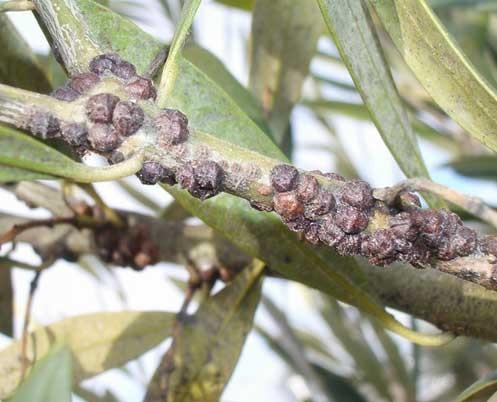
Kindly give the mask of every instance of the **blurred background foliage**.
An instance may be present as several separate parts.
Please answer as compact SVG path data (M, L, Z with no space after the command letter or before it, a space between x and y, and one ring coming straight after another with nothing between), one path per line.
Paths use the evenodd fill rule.
M261 304L266 316L263 322L256 322L254 330L287 366L289 387L295 400L302 402L318 402L322 401L349 402L383 401L402 402L487 401L497 389L497 382L492 373L497 367L497 347L487 342L461 338L441 348L421 348L394 337L363 313L315 291L299 286L300 297L321 330L317 332L301 326L290 313L267 295L263 296ZM296 93L290 93L276 113L266 119L288 156L294 154L298 143L312 152L312 145L298 140L287 119L295 105L307 110L314 121L325 129L331 139L330 158L334 159L337 172L347 177L360 177L360 170L349 156L335 119L344 116L353 121L371 122L371 115L347 72L346 67L325 27L315 23L319 31L312 34L321 39L312 59L310 72L290 76L297 87ZM447 166L457 175L494 182L497 178L497 156L474 139L451 119L430 97L412 74L380 23L374 11L370 11L402 101L417 136L451 155ZM497 3L493 0L431 0L430 5L475 66L491 85L497 86ZM121 188L132 198L159 216L185 220L190 216L175 203L164 210L135 186L122 181ZM146 27L149 22L141 1L101 0L102 4ZM40 78L37 90L45 92L64 83L67 77L52 55L38 55L39 61L49 73L47 82ZM89 259L81 259L81 267L125 299L111 268ZM158 0L162 11L172 27L178 23L183 2L174 0ZM262 20L271 16L257 11L257 0L219 0L224 6L237 8L247 13L252 13ZM79 387L74 392L88 402L118 400L109 390L103 397ZM13 78L10 70L0 68L0 80L4 83L21 86ZM476 222L468 215L465 222L489 233L491 229L483 222ZM194 25L187 45L192 46L203 32ZM413 328L424 327L424 323L405 315L401 318ZM246 36L247 66L252 61L254 45ZM473 390L461 396L463 391L477 381L487 378ZM11 334L11 321L2 320L3 332ZM185 281L172 278L178 289L186 289ZM260 99L257 86L253 85L252 92ZM267 66L261 66L255 77L259 77ZM305 89L301 97L300 87L305 78ZM260 30L271 21L261 21ZM17 400L23 400L22 393L21 389ZM291 53L296 49L282 49ZM60 359L60 351L56 352L56 358Z

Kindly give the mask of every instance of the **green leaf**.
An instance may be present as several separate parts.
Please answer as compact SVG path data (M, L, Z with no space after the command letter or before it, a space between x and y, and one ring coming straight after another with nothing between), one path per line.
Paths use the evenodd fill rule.
M8 402L22 402L45 401L71 402L72 398L71 392L72 384L72 371L71 350L66 346L54 346L54 348L42 359L36 363L28 377L20 386L12 397L8 399Z
M447 166L451 167L459 174L469 177L496 180L497 178L497 156L493 155L478 155L476 156L464 156L447 163Z
M13 334L13 300L12 275L12 270L10 264L5 265L0 262L0 332L11 337ZM1 176L1 169L0 174Z
M168 377L167 386L167 402L218 402L222 393L235 367L248 334L252 328L254 315L260 299L261 289L261 275L265 265L259 261L255 261L251 266L246 268L237 276L235 280L214 296L207 298L201 305L193 317L187 318L179 323L179 330L173 345L173 368ZM152 402L165 400L165 395L161 395L160 388L156 382L163 370L159 369L156 375L156 379L147 397L147 401Z
M326 292L341 300L354 305L375 316L390 329L419 342L438 344L447 340L445 336L433 337L416 334L396 321L376 300L361 288L365 281L357 264L353 259L340 257L328 250L321 252L301 242L295 234L289 232L275 215L254 211L246 201L226 194L201 202L182 190L171 187L167 189L187 211L195 215L227 237L243 251L268 263L276 270L285 276ZM216 82L187 60L182 58L174 90L166 106L178 109L187 114L191 127L276 159L286 160L281 151L259 127L228 95ZM85 35L79 39L86 42L82 47L92 47L95 54L114 50L133 63L146 66L151 62L160 46L131 22L96 6L91 0L52 0L56 3L65 2L64 8L52 8L52 14L43 15L49 27L54 20L67 17L67 26L78 25L73 31L81 30L79 21L83 17L85 27L91 31L92 42ZM46 3L50 0L36 0L37 4L41 2ZM73 13L71 18L66 16L69 12ZM86 56L81 56L80 65ZM109 30L110 25L115 29Z
M254 4L256 0L214 0L218 3L248 11L252 10L254 8Z
M262 108L260 104L252 94L244 87L240 83L227 69L225 65L215 56L207 50L198 46L187 46L183 51L183 56L189 61L200 69L208 77L218 85L246 114L249 118L256 122L260 129L268 135L272 137L272 133L264 116Z
M194 17L200 4L201 0L186 0L182 2L182 11L177 25L163 70L160 84L158 90L157 103L160 107L164 105L174 88L179 71L179 60L181 57L181 51L187 38L190 28L193 23Z
M303 104L314 110L321 110L350 117L357 120L370 121L371 117L366 107L362 104L331 100L317 99L315 100L304 100ZM410 114L412 125L418 135L427 140L445 149L454 152L459 151L459 147L455 141L444 135L422 121L415 116Z
M370 0L386 29L405 60L419 81L442 109L475 138L494 151L497 151L497 94L487 81L481 76L448 33L438 18L424 0Z
M0 183L5 183L23 181L31 181L44 179L47 180L53 179L57 179L57 177L46 174L34 172L30 170L3 165L0 165Z
M412 401L416 400L416 387L408 370L406 365L406 361L403 357L399 348L399 347L391 337L378 323L373 321L371 324L376 335L388 359L388 363L392 370L393 377L395 378L405 393L405 400Z
M388 381L386 375L383 364L370 346L365 337L360 326L346 315L344 308L335 300L331 298L325 298L321 310L321 316L340 343L344 350L348 353L355 363L355 368L367 382L371 384L382 398L386 400L391 400Z
M382 138L400 167L407 177L429 177L428 172L421 155L415 135L410 125L408 117L394 83L369 14L362 0L318 0L325 20L345 64Z
M476 382L469 387L460 394L457 398L455 402L466 402L481 398L487 398L491 396L497 391L497 371L493 371L482 379Z
M308 74L310 62L315 52L318 39L323 30L319 9L315 4L306 0L258 0L255 4L252 20L252 43L251 50L250 87L254 95L262 104L277 144L281 144L286 153L290 153L290 145L291 139L286 137L288 130L291 111L300 98L304 80Z
M0 82L25 89L43 93L48 93L51 89L51 84L40 62L37 57L9 19L6 14L0 12L0 49L2 49L2 55L0 58Z
M130 163L124 163L102 168L91 167L74 161L68 157L45 144L15 129L0 125L0 166L4 165L8 167L4 172L3 166L0 172L0 181L6 182L14 180L30 180L42 178L61 177L81 182L106 181L128 176L140 169L142 163L137 159Z
M364 398L349 379L345 377L332 372L317 364L313 364L312 366L315 371L321 378L330 396L332 396L334 402L367 402L367 399Z
M174 315L166 312L120 312L116 313L98 313L69 318L36 330L28 336L27 357L32 361L38 361L46 355L54 344L62 342L69 346L74 360L74 382L78 382L112 368L118 367L135 358L157 345L169 336ZM21 382L21 341L17 341L0 351L0 399L8 398Z

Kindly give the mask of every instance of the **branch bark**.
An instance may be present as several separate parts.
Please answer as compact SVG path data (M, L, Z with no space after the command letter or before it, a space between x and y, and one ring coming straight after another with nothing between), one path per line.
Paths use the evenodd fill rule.
M187 118L177 111L164 112L148 99L134 100L142 110L150 123L145 122L134 135L125 138L116 150L126 159L137 153L143 154L144 165L138 175L144 182L151 184L163 179L172 184L177 182L193 195L203 200L223 191L245 199L256 209L276 212L290 229L299 232L312 244L324 244L335 248L343 255L363 255L376 265L387 265L397 261L408 262L417 267L431 267L481 285L489 289L497 290L497 275L496 269L497 238L477 239L474 231L464 226L456 215L444 210L421 210L414 195L402 196L407 189L420 189L439 194L448 194L434 184L421 180L407 182L395 188L372 190L366 182L348 181L337 175L318 172L305 172L208 134L187 127ZM88 124L88 99L95 94L111 93L123 99L132 99L121 81L113 77L102 77L89 90L70 103L6 86L0 85L0 120L27 129L33 125L30 119L40 114L49 115L59 121L61 126L71 123ZM472 200L466 201L456 193L450 193L448 199L493 223L497 222L495 212ZM179 126L171 126L173 120L178 121Z

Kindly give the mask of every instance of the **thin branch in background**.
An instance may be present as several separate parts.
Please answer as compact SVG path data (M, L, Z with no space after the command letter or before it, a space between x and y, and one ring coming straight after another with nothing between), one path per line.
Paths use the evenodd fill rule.
M20 224L16 224L7 232L0 236L0 245L8 242L12 242L18 235L25 231L33 228L46 226L50 228L56 225L63 224L76 224L76 217L57 217L59 218L54 218L39 220L35 220Z
M43 268L41 268L36 271L35 275L30 284L30 288L29 293L28 300L25 312L23 330L22 334L21 349L21 378L24 378L29 364L31 364L27 356L27 347L28 333L31 316L32 307L35 293L37 289L39 281Z
M11 1L6 1L1 4L0 5L0 12L26 11L31 11L35 9L35 6L33 2L28 0L13 0Z

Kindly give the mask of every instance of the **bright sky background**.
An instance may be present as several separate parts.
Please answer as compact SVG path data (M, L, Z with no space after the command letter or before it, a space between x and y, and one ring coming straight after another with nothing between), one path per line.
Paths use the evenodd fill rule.
M128 269L117 269L118 278L127 298L125 305L116 295L112 278L103 277L108 286L100 286L90 274L68 262L60 262L43 274L35 302L33 317L36 324L48 324L66 317L83 313L124 309L177 311L181 302L181 295L167 279L170 272L181 276L181 270L165 264L137 273ZM244 402L263 401L282 402L293 401L292 392L303 393L303 387L296 377L288 378L285 367L257 336L250 335L235 373L223 397L225 402ZM222 59L233 74L243 83L247 83L247 58L246 45L250 30L250 14L220 6L211 1L204 1L194 22L199 42ZM338 119L337 126L351 158L355 162L364 178L376 186L391 185L403 177L375 129L369 124L353 123L346 119ZM326 148L330 143L326 133L311 118L304 108L297 108L293 116L296 143L300 150L294 156L295 163L303 168L333 171L333 160ZM134 377L142 380L142 385L130 380L127 374L121 370L113 370L83 384L102 391L108 386L124 401L140 401L146 385L167 345L163 344L140 359L141 365L134 363L128 365ZM292 317L292 321L323 334L323 327L311 315L306 304L306 294L300 287L267 279L264 290ZM441 166L448 157L427 143L421 143L423 154L435 180L469 193L475 193L488 200L497 200L495 185L474 180L461 180ZM174 30L161 16L159 6L152 0L143 2L143 14L146 18L143 29L167 41ZM11 17L32 46L42 52L49 50L47 44L33 17L28 13L17 13ZM29 286L33 274L15 269L14 281L15 289L17 335L19 335ZM111 184L99 184L98 188L108 203L121 208L150 212L128 199L120 189ZM47 215L43 211L31 211L11 196L1 192L2 210L40 217ZM37 263L37 256L27 247L21 246L14 256L26 262ZM148 187L143 189L164 206L171 198L161 189ZM265 314L259 310L256 318L259 323L268 324ZM325 72L330 66L313 64L315 70ZM7 345L9 339L3 337L0 342ZM330 47L329 43L321 42L319 46ZM133 177L130 182L138 183ZM311 146L312 150L302 149Z

